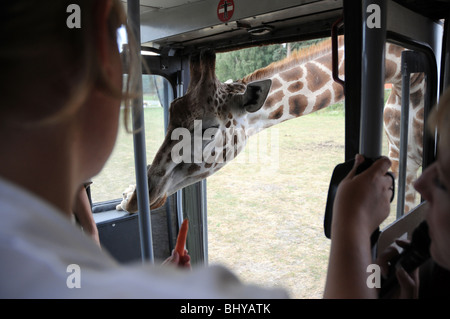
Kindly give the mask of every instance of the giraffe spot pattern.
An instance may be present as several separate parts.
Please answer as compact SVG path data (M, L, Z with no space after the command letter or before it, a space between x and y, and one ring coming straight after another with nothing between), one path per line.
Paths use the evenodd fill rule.
M329 105L331 100L331 92L328 90L324 91L324 92L317 96L315 105L314 106L314 111L319 110Z
M303 83L301 81L297 81L295 82L288 87L288 91L292 93L294 93L301 90L303 87Z
M398 119L400 118L399 114L397 114L398 112L390 108L385 108L384 113L384 121L391 135L398 136L400 136L400 123Z
M385 62L385 77L386 79L390 79L395 74L397 67L397 66L393 61L387 60Z
M403 50L403 48L399 46L395 45L390 45L388 51L388 53L392 54L397 57L401 57L401 54Z
M281 73L280 74L281 79L287 82L291 82L301 78L303 74L303 72L301 68L300 67L296 67L289 70L285 71Z
M410 94L410 100L413 107L415 108L421 104L422 99L423 95L421 90L417 90L416 92Z
M306 80L308 84L308 88L313 92L317 91L318 90L328 83L331 79L330 75L317 66L313 63L306 63L305 67L307 71Z
M334 96L335 102L339 101L344 98L344 90L342 86L343 85L338 84L337 82L333 82L332 87L334 91Z
M278 89L282 87L282 83L277 78L273 78L275 79L272 79L272 84L271 89L272 91L276 91Z
M283 114L283 106L280 106L279 108L269 114L269 119L271 119L275 120L281 118L281 117Z
M281 91L279 91L275 93L268 97L264 105L265 108L267 109L272 107L278 102L282 100L284 96L284 93Z
M188 169L188 174L190 175L197 171L201 169L202 168L198 165L193 163L193 164L190 165Z
M422 147L423 143L423 133L421 130L415 129L417 130L414 130L414 140L416 146ZM413 126L416 127L422 127L423 125L423 120L419 120L415 118L414 118L413 122ZM423 114L422 115L423 117Z
M298 117L299 116L303 113L306 108L308 104L308 100L306 96L301 94L289 98L289 113L294 116Z

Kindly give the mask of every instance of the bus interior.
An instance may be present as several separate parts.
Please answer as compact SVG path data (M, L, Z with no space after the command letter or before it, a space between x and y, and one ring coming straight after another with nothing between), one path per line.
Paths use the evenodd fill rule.
M136 134L119 133L118 145L100 176L94 177L89 192L102 246L121 263L144 260L153 262L167 258L174 247L179 227L185 217L190 223L187 246L193 267L217 262L226 264L240 275L250 274L247 280L269 285L278 279L292 290L295 297L321 297L321 289L300 282L304 276L309 276L323 288L329 248L329 217L325 217L329 185L335 165L354 158L359 152L370 159L389 154L386 137L383 131L383 106L392 89L385 81L385 63L387 56L386 43L391 43L406 49L402 54L400 86L403 94L412 90L414 75L420 74L425 90L414 103L422 105L424 122L450 79L449 23L450 3L437 0L389 0L371 1L325 0L244 1L234 0L122 0L127 10L131 24L141 26L135 30L141 45L141 55L144 62L142 81L143 95L138 108L145 111L133 114L133 127L141 130ZM270 46L283 48L330 37L335 55L331 61L334 80L345 89L340 116L329 116L329 135L313 143L307 138L322 133L305 128L305 123L295 119L286 126L255 137L259 144L276 142L268 156L276 156L275 168L272 159L255 163L245 159L227 165L225 171L177 191L159 209L149 210L148 197L141 195L139 213L131 214L117 208L122 199L122 193L131 183L148 194L147 168L163 139L167 128L171 101L185 94L190 80L189 56L209 48L216 52L218 62L229 53ZM411 130L409 108L410 99L402 99L402 120L397 125L402 137L395 199L392 204L390 220L382 227L378 240L379 250L393 242L394 238L410 233L423 219L423 202L416 196L414 209L405 209L406 164L408 156L408 134ZM420 138L423 142L422 170L434 161L436 153L436 137L426 132ZM295 191L307 182L318 180L320 173L326 177L311 193ZM336 46L340 36L344 38L344 63L340 71L336 65L339 56ZM284 146L282 140L291 135L300 142ZM291 246L299 247L297 260L285 256L293 251ZM282 167L290 153L295 157L288 168ZM296 153L297 149L310 147L310 153ZM301 229L295 229L295 222L304 219ZM268 263L263 252L275 255ZM308 255L320 255L322 260L309 259ZM308 176L308 166L318 162ZM304 196L315 199L306 205ZM282 192L277 183L288 186ZM375 4L380 11L367 9ZM303 167L303 171L294 170L295 165ZM232 230L236 232L233 236L223 230ZM369 18L375 24L368 28ZM314 187L306 184L306 189Z

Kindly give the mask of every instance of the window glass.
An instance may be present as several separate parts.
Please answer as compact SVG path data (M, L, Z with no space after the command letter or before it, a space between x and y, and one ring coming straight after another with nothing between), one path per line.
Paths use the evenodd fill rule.
M342 99L337 103L320 103L322 110L294 118L270 127L250 137L245 150L234 160L209 178L207 183L208 221L208 255L210 264L221 263L231 268L245 281L268 286L279 285L288 289L293 298L322 298L328 263L330 241L324 236L323 221L329 183L332 171L337 164L344 162L344 104ZM316 57L297 63L302 71L289 73L288 69L278 72L279 87L275 79L268 100L284 95L289 100L288 95L306 94L309 88L320 87L315 94L326 96L326 90L338 91L328 70L331 66L327 51L328 40L321 40L253 48L217 55L216 72L222 82L230 79L237 80L275 61L285 60L289 52L292 60L297 49L302 50L300 55L312 54L317 48ZM324 83L305 82L314 74L324 76ZM310 98L311 107L317 103Z
M130 185L136 183L135 172L133 135L127 132L123 124L122 116L124 111L121 109L121 116L117 140L112 154L102 171L92 179L91 192L93 202L100 202L109 200L122 198L122 192ZM145 134L147 155L147 162L151 163L156 153L164 138L164 111L162 105L166 99L173 99L171 87L168 81L162 77L153 75L142 75L143 87L143 95L145 126Z
M385 129L383 154L388 155L394 163L392 169L400 179L396 178L396 196L391 206L391 213L389 218L384 224L394 221L401 214L407 213L420 203L420 197L414 190L413 183L421 173L422 169L423 119L423 109L425 101L426 77L416 60L421 58L419 53L395 44L388 43L386 49L386 80L384 120L384 127ZM401 144L400 139L402 127L402 100L409 100L408 114L404 113L405 119L405 127L408 131L406 147L404 149L406 161L404 165L399 161L401 156ZM402 89L403 76L402 75L402 54L409 54L409 62L403 62L404 71L410 72L409 81L409 96ZM398 201L400 191L404 194L404 209L402 209L399 201ZM401 169L405 170L405 187L401 185L402 181L401 174Z

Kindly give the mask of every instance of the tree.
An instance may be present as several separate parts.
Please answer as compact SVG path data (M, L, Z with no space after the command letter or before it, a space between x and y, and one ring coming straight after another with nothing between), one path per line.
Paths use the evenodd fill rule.
M230 79L235 80L242 78L246 75L251 73L255 70L266 66L275 61L281 55L275 53L280 50L280 45L272 45L268 46L254 47L230 52L219 54L217 55L216 66L216 74L220 81L226 81Z
M238 80L258 69L265 67L271 63L277 61L284 59L288 53L287 44L277 44L275 45L261 46L223 53L217 54L216 65L216 75L220 81L224 82L230 79L233 80ZM323 39L317 39L306 41L290 43L290 52L298 49L304 47L323 41Z

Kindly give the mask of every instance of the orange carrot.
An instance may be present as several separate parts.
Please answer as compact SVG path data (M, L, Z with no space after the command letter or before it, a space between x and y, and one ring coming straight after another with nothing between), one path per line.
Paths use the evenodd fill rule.
M177 251L180 257L184 256L185 245L187 236L188 228L188 219L184 219L184 220L180 228L176 244L175 249L176 253Z

